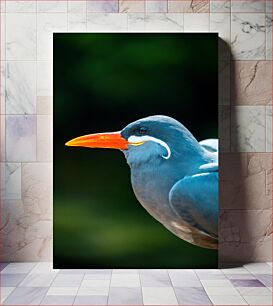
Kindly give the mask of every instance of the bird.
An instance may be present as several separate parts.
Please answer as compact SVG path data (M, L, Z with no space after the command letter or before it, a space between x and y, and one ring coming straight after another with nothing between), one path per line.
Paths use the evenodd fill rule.
M191 132L181 123L175 119L164 115L154 115L134 121L118 132L97 133L77 137L65 143L66 146L118 149L123 152L130 168L131 184L136 198L146 211L172 233L181 239L202 248L213 249L218 249L218 139L208 139L198 142Z

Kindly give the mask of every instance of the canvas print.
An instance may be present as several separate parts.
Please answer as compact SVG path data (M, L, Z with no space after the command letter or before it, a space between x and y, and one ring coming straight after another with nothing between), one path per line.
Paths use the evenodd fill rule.
M54 215L54 268L216 268L218 260L218 58L218 34L144 33L72 33L54 33L54 40Z

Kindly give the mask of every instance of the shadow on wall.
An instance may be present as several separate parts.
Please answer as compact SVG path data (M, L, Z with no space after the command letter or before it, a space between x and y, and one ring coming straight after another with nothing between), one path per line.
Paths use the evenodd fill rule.
M251 185L248 180L250 175L256 172L263 175L267 171L267 175L271 175L271 162L267 156L260 159L256 156L260 153L239 153L239 137L238 132L231 146L231 131L239 125L239 119L231 108L237 100L238 85L235 81L235 63L229 46L219 38L219 68L222 69L230 64L230 76L229 80L219 76L219 134L220 146L219 161L220 165L219 170L219 268L240 266L244 263L252 262L257 260L262 261L261 254L261 247L266 248L263 244L270 245L271 231L271 220L268 221L268 229L266 229L266 224L258 224L260 220L256 220L256 214L252 214L249 210L259 208L262 214L264 206L270 209L272 199L270 189L266 187L265 181L261 177L258 181L264 189L264 194L262 199L257 195L259 187ZM268 259L269 255L265 253L264 260ZM254 169L253 173L249 173L249 168ZM267 203L259 203L261 199ZM266 230L260 232L261 228Z

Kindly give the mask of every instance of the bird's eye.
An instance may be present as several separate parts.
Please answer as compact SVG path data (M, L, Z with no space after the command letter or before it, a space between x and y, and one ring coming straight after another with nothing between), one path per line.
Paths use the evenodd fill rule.
M146 134L147 130L145 127L140 127L139 130L139 132L141 135Z

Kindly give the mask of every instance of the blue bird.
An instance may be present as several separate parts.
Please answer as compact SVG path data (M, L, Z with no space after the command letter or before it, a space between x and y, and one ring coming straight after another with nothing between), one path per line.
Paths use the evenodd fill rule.
M93 148L113 148L122 150L131 169L131 182L136 197L143 207L157 220L175 235L188 242L204 248L217 249L218 245L218 139L209 139L198 142L186 127L176 120L166 116L157 115L144 118L131 123L119 132L93 134L77 137L67 142L66 146L77 146Z

